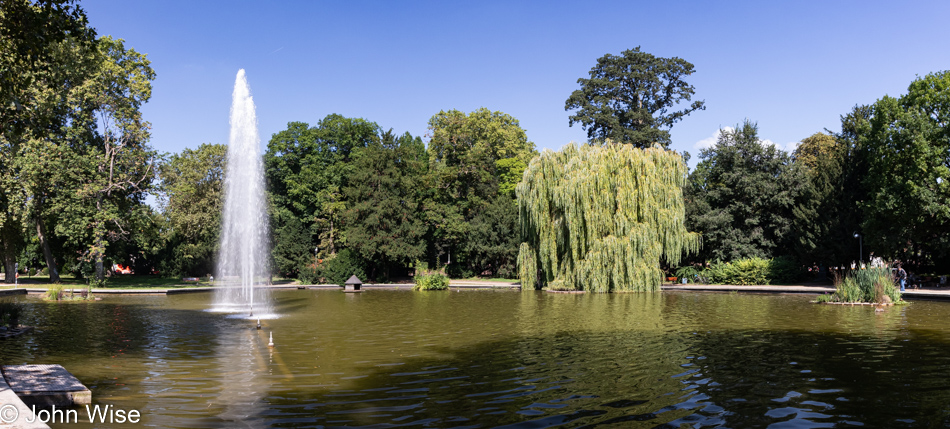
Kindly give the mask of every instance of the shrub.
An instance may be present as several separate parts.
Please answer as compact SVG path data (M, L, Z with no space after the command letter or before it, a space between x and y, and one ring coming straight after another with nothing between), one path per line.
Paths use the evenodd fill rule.
M756 285L769 284L769 260L758 258L748 258L725 263L721 262L714 264L706 270L709 278L711 282L720 284L743 285Z
M415 283L414 290L444 290L448 289L449 283L449 278L441 273L436 273L419 275L415 276Z
M693 266L685 266L678 268L675 272L676 277L680 279L685 279L689 283L697 283L699 279L701 271L697 268Z
M320 279L318 271L315 265L311 263L301 265L298 270L298 279L300 284L316 284L320 283Z
M806 272L801 265L792 259L785 256L774 258L769 261L768 276L772 284L790 284L795 283L804 279Z
M749 258L741 259L730 262L718 262L702 271L690 266L682 267L676 271L676 276L687 278L689 282L701 281L705 279L714 284L749 285L790 284L802 280L804 271L800 265L790 258L784 257L779 257L767 260L760 258Z
M350 276L355 275L362 280L367 280L366 277L363 260L349 249L344 249L333 256L326 259L321 263L315 266L307 264L301 267L299 273L299 278L302 283L309 284L326 283L343 285Z

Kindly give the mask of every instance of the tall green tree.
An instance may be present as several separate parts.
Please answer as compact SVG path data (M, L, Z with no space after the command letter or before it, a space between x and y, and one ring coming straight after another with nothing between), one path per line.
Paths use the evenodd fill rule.
M388 278L396 270L404 270L415 261L424 259L427 246L426 237L428 230L422 210L425 193L425 176L427 171L428 159L422 139L406 133L397 137L390 130L382 134L380 140L354 152L352 175L342 191L349 205L343 215L346 245L370 264L370 277L375 278Z
M590 142L610 140L643 148L649 147L656 143L666 148L671 143L669 129L688 114L705 108L704 101L696 101L680 110L673 110L681 103L690 101L695 92L694 87L684 80L694 72L694 65L678 57L663 58L641 51L639 46L631 50L624 51L618 56L607 54L597 60L597 64L590 71L590 78L581 78L577 81L581 88L573 92L565 103L565 110L577 110L569 118L569 126L579 122L587 132Z
M265 174L274 210L282 212L275 217L274 234L278 237L298 237L294 240L305 240L308 253L316 247L319 258L327 258L334 254L346 242L341 229L342 216L348 206L342 190L348 182L353 172L353 152L379 141L380 128L377 124L358 118L347 118L337 114L330 114L313 127L303 122L290 122L286 130L273 134L264 156ZM282 253L280 260L298 260L288 254ZM299 226L303 227L309 237L299 235ZM285 232L280 232L284 228L290 228Z
M45 1L12 0L0 2L0 115L0 193L0 246L7 282L12 282L15 259L25 241L23 234L32 229L36 233L53 281L58 281L58 270L50 248L47 225L52 222L48 202L57 187L50 173L58 171L57 163L66 127L75 109L74 88L87 80L95 65L95 31L89 27L83 10L69 1Z
M926 266L950 263L950 218L950 129L950 72L942 71L919 78L912 83L907 94L899 98L885 96L872 105L868 124L861 136L867 152L868 172L863 184L868 191L868 199L862 206L864 213L862 225L868 245L885 255Z
M795 166L787 153L758 139L758 126L748 120L733 130L723 128L715 146L701 150L699 157L701 161L689 177L689 184L685 192L688 229L704 234L702 258L726 261L751 257L768 258L791 254L794 219L793 211L802 195L806 181L803 170Z
M154 163L156 155L148 144L150 124L142 118L141 107L151 97L151 82L156 76L146 56L124 46L123 40L106 36L98 39L96 57L97 65L93 76L76 89L78 105L69 127L69 139L74 147L67 153L69 160L61 174L68 178L63 181L69 189L54 204L62 217L56 228L56 233L84 247L81 258L94 265L96 279L102 282L107 249L112 242L129 239L137 224L149 221L149 212L143 201L155 177Z
M546 151L531 162L517 191L522 235L518 265L523 289L546 288L562 290L585 290L595 292L626 291L657 291L663 274L660 267L661 260L677 265L683 253L696 252L701 245L701 236L688 232L684 224L683 187L686 183L687 166L680 155L660 148L640 149L630 145L578 146L571 144L556 152Z
M825 133L816 133L802 140L792 155L794 162L804 173L806 181L800 201L793 209L795 224L793 238L796 259L805 264L817 263L823 266L842 265L854 260L858 253L852 252L855 228L854 222L845 214L848 210L844 185L847 147L835 137Z
M219 243L221 216L223 205L223 186L226 163L227 146L220 144L202 144L196 149L186 149L170 156L158 166L159 184L157 188L159 204L167 222L164 240L167 253L164 258L161 271L166 274L203 275L214 272L214 263Z
M502 112L482 108L468 114L456 110L442 111L430 118L429 164L429 178L433 192L424 207L433 231L431 241L435 258L439 262L451 262L449 268L453 275L512 274L517 253L517 242L513 234L516 229L517 215L511 190L520 179L522 170L536 154L533 143L528 140L526 133L515 118ZM499 231L511 231L511 234L499 234Z

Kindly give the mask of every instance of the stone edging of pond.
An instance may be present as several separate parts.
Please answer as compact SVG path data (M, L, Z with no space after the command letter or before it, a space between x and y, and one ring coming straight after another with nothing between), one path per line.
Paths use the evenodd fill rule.
M22 288L16 288L14 289L0 289L0 296L26 295L28 293L26 289Z
M28 407L10 387L4 377L0 374L0 404L8 404L13 406L17 409L18 419L20 422L10 426L3 425L2 427L10 427L28 429L49 429L49 426L35 418L32 408ZM32 419L33 423L26 423Z
M211 292L221 287L185 287L187 288L156 289L92 289L91 294L96 295L172 295L192 293ZM520 285L507 283L490 284L486 283L460 283L450 284L450 288L457 289L508 290L520 289ZM316 285L280 285L262 286L263 289L272 290L343 290L341 286L333 284L320 284ZM362 284L362 290L411 290L415 284L407 283L391 284ZM0 296L26 294L36 295L45 293L48 289L38 288L27 288L25 289L16 289L0 290ZM86 291L86 288L74 288L73 291L77 293ZM69 293L71 289L63 289L64 292Z
M896 305L894 302L889 303L877 303L855 302L825 302L811 301L812 303L823 304L838 305L861 306L891 306Z

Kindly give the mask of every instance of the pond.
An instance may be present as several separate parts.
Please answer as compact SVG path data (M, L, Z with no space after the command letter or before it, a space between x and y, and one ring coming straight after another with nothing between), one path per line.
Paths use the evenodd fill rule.
M357 295L333 291L302 290L274 292L278 319L262 321L262 331L252 322L209 311L210 294L105 298L89 304L47 304L29 296L23 323L37 326L36 332L0 342L2 364L61 363L93 391L93 403L142 412L142 423L155 427L204 428L257 427L651 427L937 427L950 423L950 304L922 301L877 312L872 308L810 304L811 296L667 292L655 294L572 295L509 291L420 292L371 290ZM90 427L82 410L80 424L67 427ZM276 347L266 346L272 332Z

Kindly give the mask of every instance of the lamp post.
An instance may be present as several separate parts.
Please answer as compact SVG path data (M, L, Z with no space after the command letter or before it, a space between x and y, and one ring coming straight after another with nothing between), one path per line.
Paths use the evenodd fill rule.
M859 239L859 265L863 258L863 236L855 231L854 235L854 239L855 238Z

